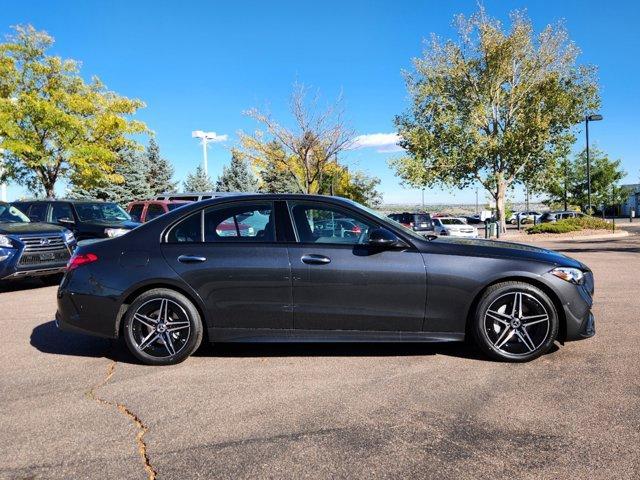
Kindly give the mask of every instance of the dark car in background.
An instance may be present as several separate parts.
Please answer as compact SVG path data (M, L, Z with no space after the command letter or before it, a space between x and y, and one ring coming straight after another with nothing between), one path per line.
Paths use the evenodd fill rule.
M72 233L65 228L44 223L32 223L27 216L14 206L4 202L0 202L0 280L14 279L32 277L56 277L63 272L72 252L76 245L76 241Z
M421 232L426 234L434 232L434 225L430 213L421 212L415 213L404 212L402 213L393 213L388 215L388 217L406 227L416 232Z
M82 244L77 248L59 288L56 321L61 329L111 338L123 338L130 351L142 362L163 366L184 360L196 350L204 337L211 342L406 342L462 341L470 335L485 353L498 360L527 361L546 353L556 341L577 340L595 335L594 318L591 312L594 285L592 271L583 263L550 250L506 242L424 236L352 201L327 196L263 194L219 198L186 205L141 226L122 237ZM358 227L359 235L344 235L344 229L326 226L337 219ZM233 231L220 225L235 225ZM239 229L242 222L251 228Z
M135 201L128 203L127 210L133 221L144 223L185 205L192 202L188 200L148 200L144 201Z
M587 216L581 212L573 211L550 211L542 214L537 221L540 223L546 223L555 222L559 220L567 219L572 218L579 218Z
M27 215L31 221L48 223L63 226L72 231L78 241L87 239L116 237L128 232L141 224L132 220L128 213L121 207L117 203L91 200L61 199L49 199L45 200L30 200L11 202L15 206Z

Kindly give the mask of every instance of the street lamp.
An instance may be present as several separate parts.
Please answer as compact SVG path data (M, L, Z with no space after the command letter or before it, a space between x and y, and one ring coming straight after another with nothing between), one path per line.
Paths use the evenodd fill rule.
M203 164L204 174L208 176L208 170L207 147L208 143L213 142L218 142L223 141L227 139L227 135L218 135L214 132L206 132L199 130L192 132L192 138L200 138L203 148Z
M585 115L586 139L586 146L587 168L587 182L588 196L587 213L591 214L592 209L591 200L591 178L590 165L589 142L589 121L600 121L603 119L603 115L597 114Z

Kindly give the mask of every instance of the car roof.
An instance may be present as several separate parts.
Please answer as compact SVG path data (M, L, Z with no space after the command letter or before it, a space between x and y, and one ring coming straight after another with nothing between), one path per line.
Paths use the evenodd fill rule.
M12 203L41 203L60 202L64 202L76 204L87 203L117 203L112 201L85 199L80 199L58 198L49 198L45 199L27 199L17 200Z

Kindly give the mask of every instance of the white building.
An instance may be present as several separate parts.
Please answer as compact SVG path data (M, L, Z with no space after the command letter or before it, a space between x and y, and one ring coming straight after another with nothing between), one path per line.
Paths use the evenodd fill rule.
M628 194L627 198L621 205L621 215L628 216L632 210L635 211L636 217L640 216L640 184L631 184L627 185L622 185L623 189L627 190Z

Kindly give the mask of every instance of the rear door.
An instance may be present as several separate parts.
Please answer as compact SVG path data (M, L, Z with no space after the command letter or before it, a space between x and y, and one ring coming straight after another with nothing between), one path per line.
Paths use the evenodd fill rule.
M425 310L426 292L426 272L422 255L413 249L391 250L373 249L366 245L369 230L380 225L350 209L316 202L294 201L289 203L289 211L296 229L297 243L289 245L289 260L291 264L293 280L294 324L296 329L315 330L406 331L422 331ZM343 219L332 223L338 225L347 221L359 227L348 230L337 228L332 232L327 231L326 226L336 219ZM317 229L318 223L323 228Z
M200 296L206 305L210 327L231 329L288 329L293 327L290 269L286 245L277 241L275 227L275 213L273 203L268 201L245 201L224 204L210 207L184 219L171 228L162 246L163 254L170 265Z

